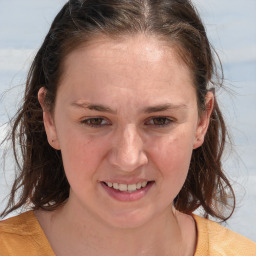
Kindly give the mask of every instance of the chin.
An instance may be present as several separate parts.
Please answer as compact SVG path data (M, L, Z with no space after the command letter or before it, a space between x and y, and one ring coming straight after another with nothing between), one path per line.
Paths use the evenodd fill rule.
M154 217L154 213L150 211L144 209L143 211L142 209L130 210L126 209L126 210L123 209L118 211L113 212L109 212L107 215L105 211L105 213L102 218L105 223L109 226L111 226L115 228L128 229L132 229L141 227L145 225L151 221Z

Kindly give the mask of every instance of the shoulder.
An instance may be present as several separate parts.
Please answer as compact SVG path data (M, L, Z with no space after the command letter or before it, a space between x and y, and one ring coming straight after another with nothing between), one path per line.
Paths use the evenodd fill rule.
M11 236L23 236L32 235L36 230L36 221L35 219L32 210L28 212L24 213L14 217L12 217L8 219L0 221L0 234L1 238L3 238Z
M207 252L207 255L222 256L226 256L230 255L235 256L237 255L256 256L256 243L245 237L224 227L217 223L195 215L193 215L196 222L198 235L198 239L197 248L195 256L206 255L205 253Z
M0 221L0 256L9 255L52 255L50 254L44 254L49 252L50 247L46 238L33 212L34 211L29 211L17 216L13 217L2 221Z

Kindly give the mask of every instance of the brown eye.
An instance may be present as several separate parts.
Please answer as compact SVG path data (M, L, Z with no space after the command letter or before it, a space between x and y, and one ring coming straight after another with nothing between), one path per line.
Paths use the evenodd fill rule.
M93 119L89 119L88 122L89 123L92 125L101 125L103 120L102 118L91 118Z
M174 121L166 117L153 117L151 118L144 124L148 125L152 125L158 127L167 126L172 122Z
M153 123L156 125L164 125L168 123L168 119L164 117L156 117L158 118L153 118Z
M108 124L110 123L103 118L97 117L95 118L88 118L81 121L82 124L93 127L103 127L101 126L110 125Z

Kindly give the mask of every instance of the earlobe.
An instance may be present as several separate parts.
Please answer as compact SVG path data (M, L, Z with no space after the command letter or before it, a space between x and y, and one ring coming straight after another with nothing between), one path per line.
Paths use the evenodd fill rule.
M205 136L206 133L210 122L211 113L212 113L214 105L214 94L212 91L208 91L205 98L205 109L202 113L200 117L199 122L197 127L195 140L193 145L193 149L195 149L199 147L203 144Z
M58 140L57 133L54 121L52 114L49 110L45 103L45 99L47 91L45 87L41 87L38 93L38 99L40 104L43 111L43 120L46 133L48 142L54 149L59 150L60 150L60 148Z

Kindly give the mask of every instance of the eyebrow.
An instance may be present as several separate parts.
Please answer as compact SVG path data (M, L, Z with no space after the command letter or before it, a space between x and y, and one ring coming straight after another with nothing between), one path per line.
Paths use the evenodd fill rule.
M101 112L105 112L113 114L116 114L116 111L113 110L108 107L101 104L95 104L79 103L73 102L71 105L75 107L86 109L93 110Z
M159 105L147 107L144 110L143 108L143 112L147 113L151 113L164 111L174 109L187 109L188 107L187 105L183 104L161 104L163 105Z
M174 109L187 109L188 107L187 105L183 104L159 104L161 105L150 106L143 109L142 112L149 114L151 113L164 111ZM110 108L101 104L97 104L81 103L73 102L71 105L75 107L92 110L100 112L105 112L113 114L115 114L118 112L115 110L113 110Z

